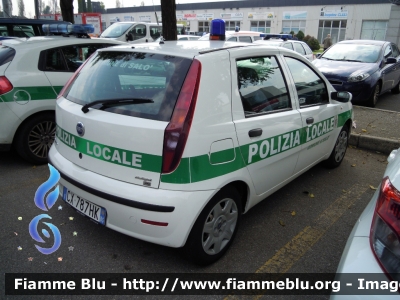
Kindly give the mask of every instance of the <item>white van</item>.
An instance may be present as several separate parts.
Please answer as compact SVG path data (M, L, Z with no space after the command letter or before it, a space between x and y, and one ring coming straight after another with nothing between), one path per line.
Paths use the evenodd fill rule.
M133 43L152 42L154 41L162 35L162 24L153 23L137 22L117 22L108 27L100 36L100 38L106 38L115 39L120 41ZM182 34L183 26L182 24L177 24L178 34Z
M250 31L226 31L225 35L225 39L226 41L239 42L253 43L255 41L262 39L260 36L260 32ZM210 33L204 35L198 40L210 40Z

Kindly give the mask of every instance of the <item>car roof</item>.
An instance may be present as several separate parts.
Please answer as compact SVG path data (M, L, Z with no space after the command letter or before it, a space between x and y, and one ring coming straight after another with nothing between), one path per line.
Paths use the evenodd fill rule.
M184 57L192 59L199 54L203 54L220 50L233 50L241 48L242 49L246 47L263 47L263 45L250 43L219 41L212 41L206 40L202 41L196 40L194 41L166 41L162 44L156 42L136 44L132 48L132 44L128 44L117 46L112 48L112 51L131 51L144 50L151 53L160 54L160 53L175 56L179 55L180 57ZM283 48L269 45L268 50L275 50L282 52L294 53L293 51ZM99 51L109 51L110 48L99 49Z
M385 41L375 40L343 40L345 41L341 41L337 44L361 44L378 45L382 45L389 42Z
M1 25L12 24L18 24L22 25L27 24L25 25L34 24L54 24L52 23L61 24L71 24L70 22L62 21L47 19L32 19L12 18L0 18L0 23Z
M25 38L11 39L3 40L2 43L3 46L8 46L17 49L21 49L34 47L41 48L46 48L50 47L54 44L54 47L73 44L96 43L119 44L128 44L125 42L121 42L121 41L102 38L78 38L74 37L52 36L35 36L37 37Z

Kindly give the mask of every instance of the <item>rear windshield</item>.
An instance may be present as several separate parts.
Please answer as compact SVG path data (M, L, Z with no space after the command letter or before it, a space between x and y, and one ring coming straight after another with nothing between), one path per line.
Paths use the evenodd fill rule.
M0 49L0 66L5 64L13 60L14 57L16 52L15 53L15 49L5 46L1 46Z
M101 104L91 107L114 113L162 121L169 121L182 85L192 61L191 59L164 55L134 52L101 51L89 60L70 87L63 96L73 102L84 105L91 102L100 100L131 99L151 99L155 103L135 104L127 104L119 106L103 108Z

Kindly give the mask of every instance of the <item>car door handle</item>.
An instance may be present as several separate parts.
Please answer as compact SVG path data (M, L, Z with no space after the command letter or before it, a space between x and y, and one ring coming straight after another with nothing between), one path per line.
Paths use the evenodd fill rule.
M306 123L308 124L312 124L314 122L314 118L312 117L310 117L306 119Z
M262 134L262 129L260 128L256 128L258 129L253 129L249 131L248 135L250 136L248 137L254 137L261 136Z

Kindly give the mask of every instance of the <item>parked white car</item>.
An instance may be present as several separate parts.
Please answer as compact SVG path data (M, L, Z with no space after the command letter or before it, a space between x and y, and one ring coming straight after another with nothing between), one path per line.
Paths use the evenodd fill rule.
M305 42L294 40L285 40L287 41L280 39L271 39L267 40L259 40L254 43L259 44L267 45L283 47L297 52L305 57L310 61L312 61L316 58L311 49Z
M380 282L397 282L397 288L388 286L385 291L382 287L380 291L392 294L388 296L379 295L379 289L372 288L371 291L366 290L365 283L359 281L352 285L359 287L362 283L364 288L358 291L364 295L331 295L331 300L347 299L351 300L362 299L374 300L389 299L399 299L400 296L398 292L400 277L400 162L400 149L392 151L388 158L388 164L381 183L371 200L361 215L354 227L349 237L337 270L338 275L347 276L352 273L365 274L373 274L373 280L379 283L379 287L383 286ZM378 295L373 294L378 290Z
M218 41L165 41L164 44L142 44L101 49L78 71L57 100L57 132L55 142L49 153L49 161L60 173L60 193L64 201L93 220L112 229L143 240L171 247L186 247L188 255L199 264L212 263L220 258L230 246L240 225L241 215L262 200L322 160L329 167L338 167L345 156L352 122L351 93L337 93L323 75L307 60L295 52L276 47L256 46L246 43Z
M56 128L54 111L56 98L61 89L72 75L93 52L100 48L123 44L127 43L111 40L55 36L44 36L25 39L15 39L3 40L0 50L0 150L10 150L12 146L25 159L35 164L46 163L48 152L53 142Z

